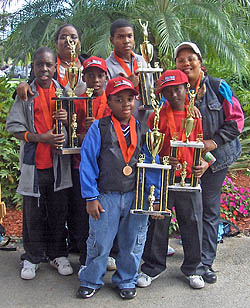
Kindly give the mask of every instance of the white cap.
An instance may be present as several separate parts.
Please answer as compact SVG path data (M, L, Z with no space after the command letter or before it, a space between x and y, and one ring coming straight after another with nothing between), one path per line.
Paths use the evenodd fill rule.
M196 44L191 42L184 42L180 44L175 48L174 53L174 59L175 61L180 50L187 48L188 48L192 49L195 53L201 57L202 57L201 54L200 50Z

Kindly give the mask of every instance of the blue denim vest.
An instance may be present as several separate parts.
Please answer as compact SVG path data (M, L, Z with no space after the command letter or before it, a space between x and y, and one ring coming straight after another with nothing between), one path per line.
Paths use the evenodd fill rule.
M209 76L205 76L204 82L206 87L206 90L204 95L201 99L196 101L196 107L200 110L202 117L204 139L212 139L216 131L218 131L224 122L225 116L222 104L224 98L219 94L220 79ZM220 146L216 149L211 152L216 158L216 162L210 167L213 173L222 170L230 165L240 157L241 153L241 146L238 136L237 138ZM216 90L215 85L218 85Z

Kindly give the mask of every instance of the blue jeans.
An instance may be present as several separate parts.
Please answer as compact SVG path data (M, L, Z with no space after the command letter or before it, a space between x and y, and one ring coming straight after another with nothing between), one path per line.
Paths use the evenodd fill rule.
M104 285L103 278L106 272L107 261L111 249L113 245L114 238L117 236L119 251L116 261L117 270L112 277L112 281L119 289L130 288L134 288L137 282L138 270L146 238L148 216L144 215L129 214L135 199L135 191L125 193L113 192L98 195L98 199L105 211L106 212L100 214L100 219L96 220L90 217L89 222L89 236L87 242L87 253L86 268L82 270L80 276L81 286L97 289Z

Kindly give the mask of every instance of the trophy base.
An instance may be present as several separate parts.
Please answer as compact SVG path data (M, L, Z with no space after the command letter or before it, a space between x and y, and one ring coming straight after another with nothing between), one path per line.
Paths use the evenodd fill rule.
M204 146L203 142L193 141L186 142L180 141L176 141L170 140L170 146L173 147L185 147L200 148L204 148Z
M171 216L172 214L173 213L169 210L165 211L151 211L145 210L133 209L129 211L131 212L129 213L134 214L151 215L158 216L156 215Z
M199 184L195 187L193 187L189 184L185 184L185 186L181 186L180 183L175 183L177 184L171 185L168 186L169 190L175 191L186 192L192 192L190 193L197 191L201 192L202 190L200 184Z
M80 154L80 152L81 148L79 147L75 147L77 148L60 148L56 149L56 153L60 154L61 155L67 155L76 154Z
M148 73L152 73L163 72L163 68L159 68L147 67L148 68L142 67L144 68L138 68L137 72L138 71L139 72Z

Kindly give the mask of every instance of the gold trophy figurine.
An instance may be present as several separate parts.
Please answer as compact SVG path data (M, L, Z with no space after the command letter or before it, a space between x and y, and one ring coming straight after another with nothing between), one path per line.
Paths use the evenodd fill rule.
M148 68L152 68L151 67L150 63L153 57L153 45L149 42L148 35L148 29L147 31L148 25L148 21L145 22L147 23L142 23L141 19L139 19L139 22L143 30L144 40L144 41L140 46L141 53L147 63Z
M188 113L186 118L184 121L184 129L186 137L186 142L189 143L189 138L195 126L196 122L197 121L193 118L194 116L194 102L196 94L191 92L190 89L190 84L188 84L187 87L190 98L188 109Z
M153 205L155 201L156 197L155 199L154 193L155 191L155 187L153 184L150 188L150 193L148 197L149 205L149 209L147 210L152 211L154 211L154 209Z
M70 36L67 36L67 41L69 45L71 52L71 61L70 65L67 70L67 78L70 85L71 90L69 92L69 96L74 97L75 95L75 89L76 89L80 74L81 69L77 67L75 61L76 53L76 49L78 42L78 40L74 41L75 40L71 40Z
M160 132L159 131L159 114L161 109L163 105L158 103L155 98L155 95L152 88L151 89L151 100L153 108L155 113L154 122L154 126L152 132L147 132L146 137L146 143L149 151L152 155L153 159L152 162L154 165L156 155L161 151L164 141L165 134Z

